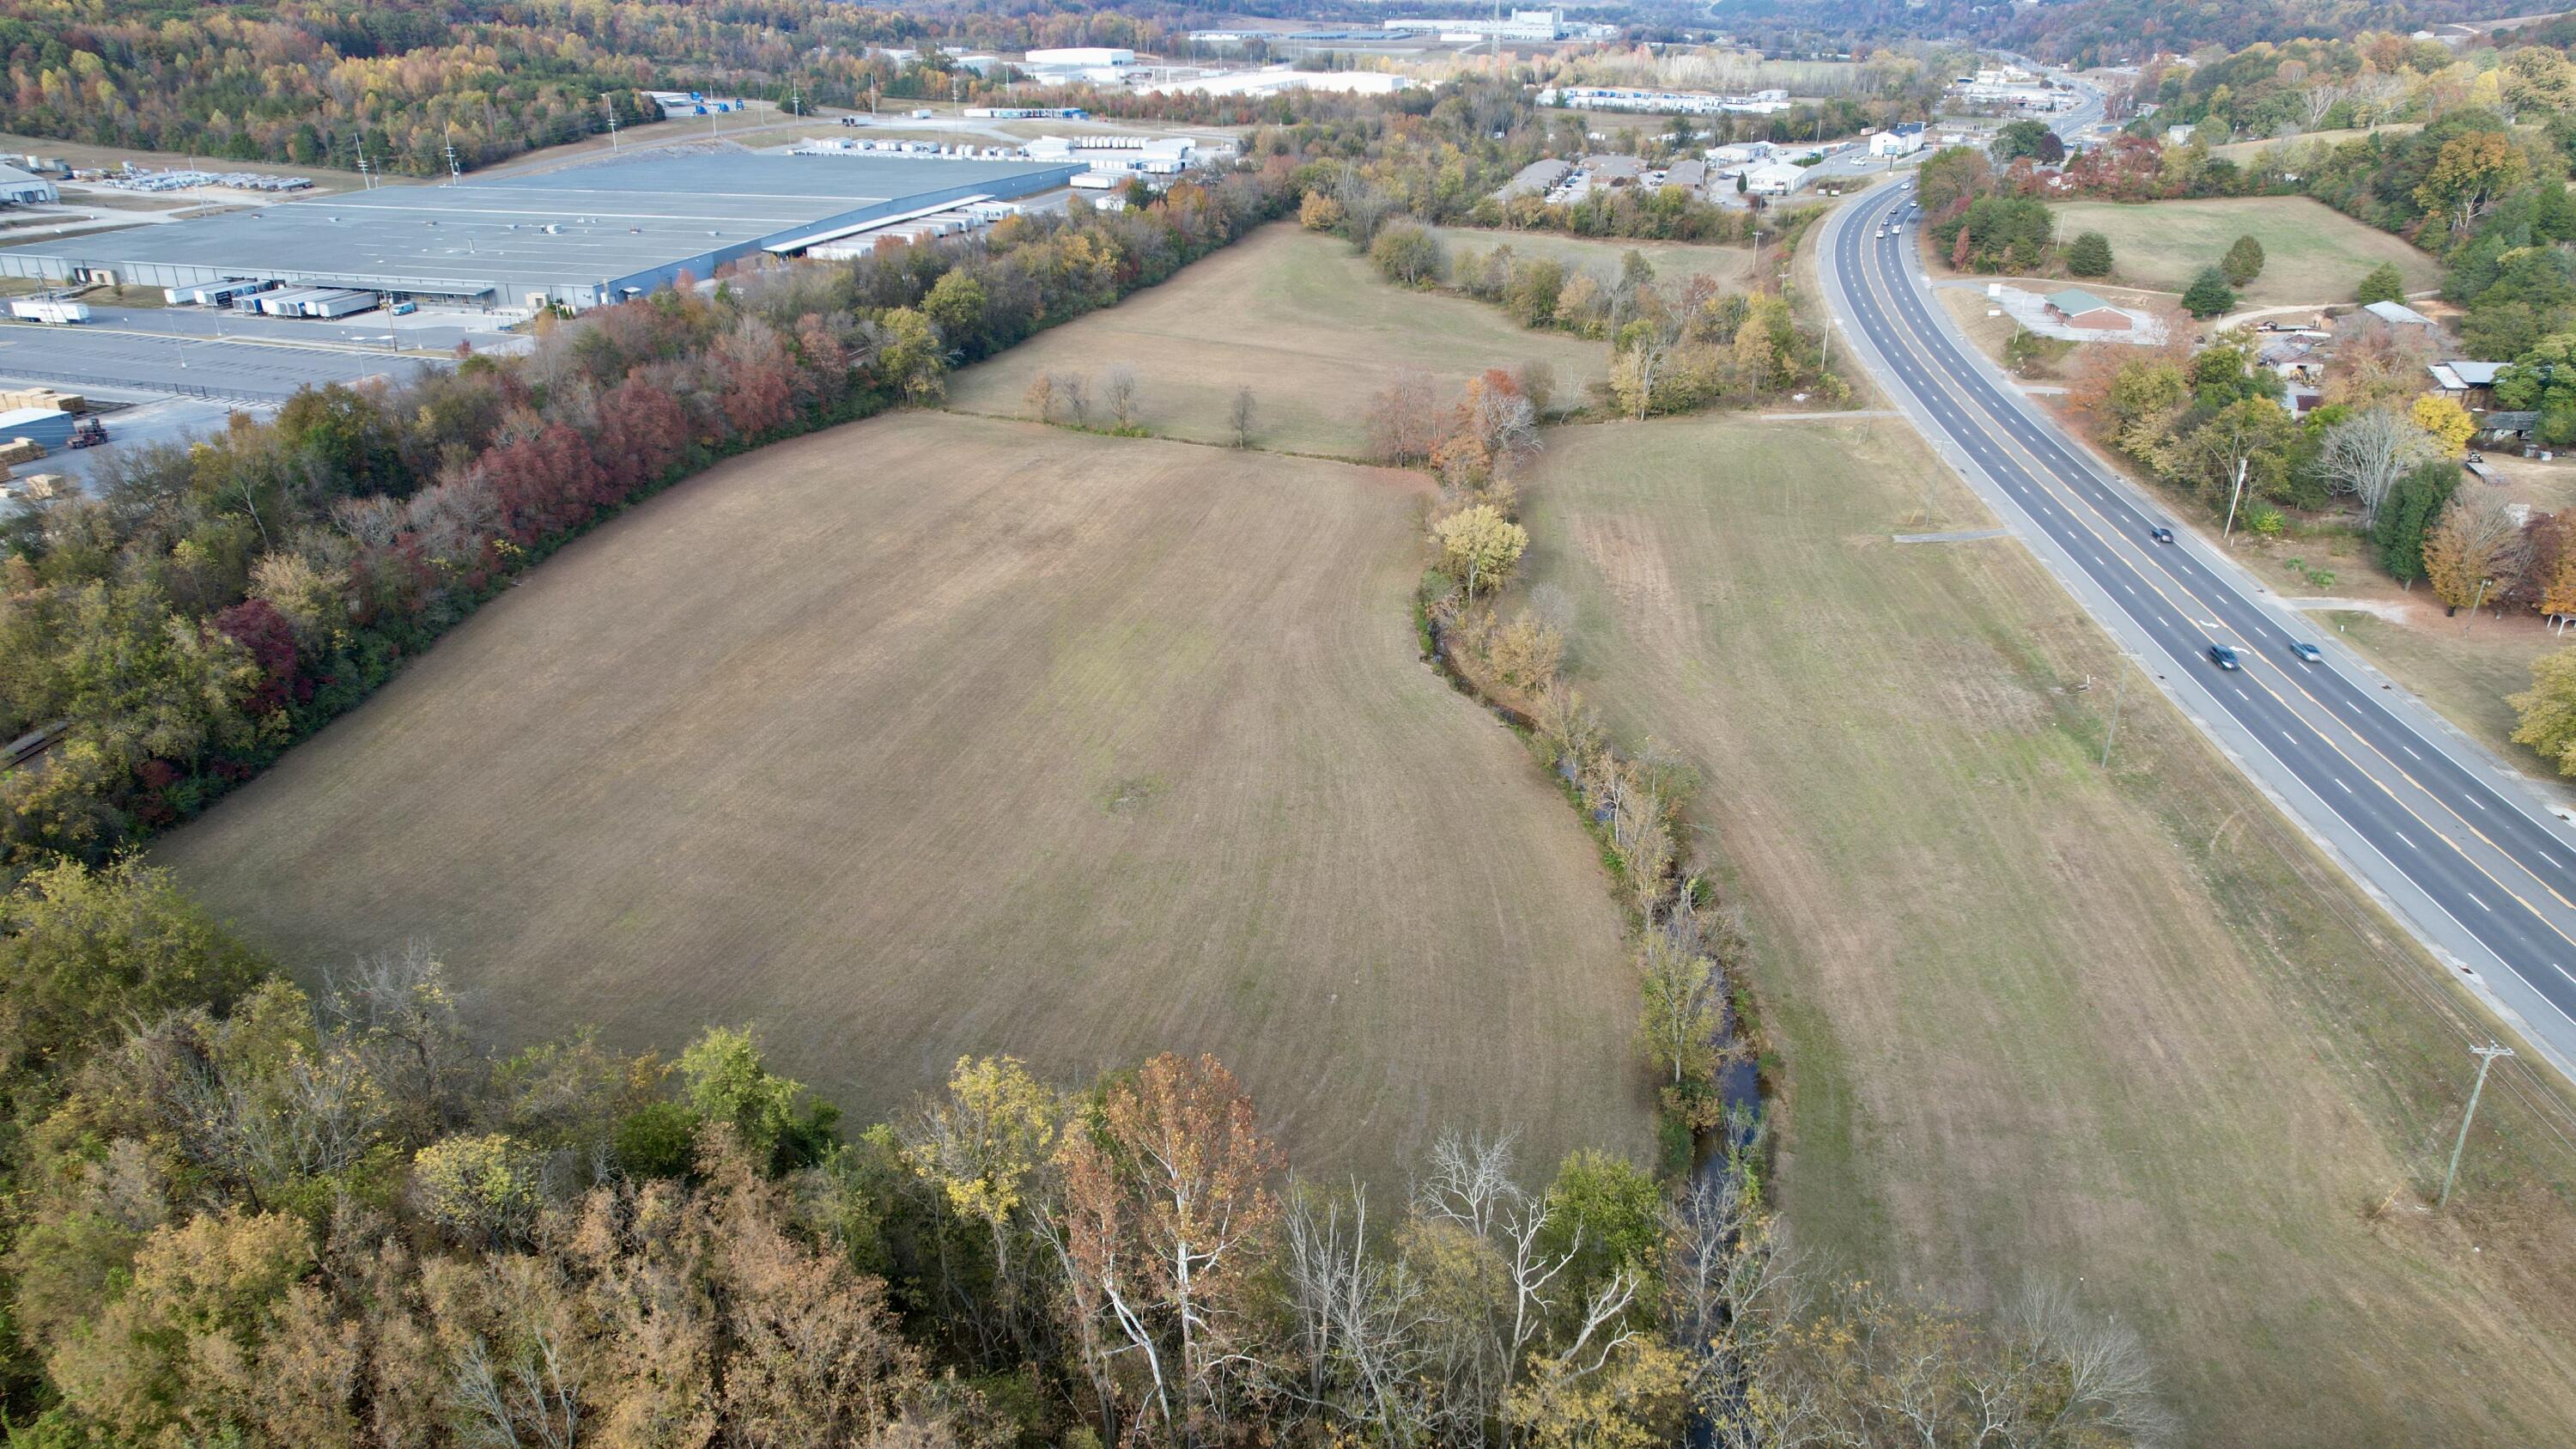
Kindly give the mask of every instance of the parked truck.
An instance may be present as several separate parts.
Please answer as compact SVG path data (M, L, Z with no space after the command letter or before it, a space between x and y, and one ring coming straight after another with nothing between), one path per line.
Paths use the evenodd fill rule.
M22 320L55 325L71 325L88 321L92 311L86 303L45 298L17 299L11 303L11 314Z
M103 424L96 416L82 418L75 426L68 440L68 447L72 449L83 449L104 444L109 441L109 436Z

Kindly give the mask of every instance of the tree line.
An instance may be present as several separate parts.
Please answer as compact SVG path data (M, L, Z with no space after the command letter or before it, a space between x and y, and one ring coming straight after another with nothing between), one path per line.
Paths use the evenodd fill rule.
M251 10L165 4L157 0L44 0L0 14L0 46L8 81L0 129L95 144L304 165L374 168L399 174L444 175L450 147L466 169L660 116L639 90L685 89L853 107L876 95L949 97L955 84L986 90L984 79L949 62L933 40L1014 48L1074 44L1160 48L1172 37L1164 22L1115 13L1006 13L985 7L883 9L815 0L776 0L743 10L648 0L515 0L458 11L303 0ZM922 52L901 63L875 49L891 44Z
M1236 1079L1215 1059L1162 1056L1070 1091L1005 1058L961 1058L945 1084L890 1120L845 1134L830 1106L770 1067L752 1030L709 1028L670 1061L578 1035L495 1056L472 1044L447 970L418 946L351 963L310 990L290 983L152 869L61 864L0 895L0 1076L8 1104L5 1400L11 1444L41 1449L108 1443L287 1445L1212 1445L1313 1439L1391 1445L1562 1446L1671 1442L1696 1417L1720 1445L1883 1441L1915 1424L1958 1443L1999 1422L2029 1445L2159 1443L2167 1430L2133 1339L2043 1288L1989 1323L1812 1266L1786 1249L1750 1174L1718 1175L1673 1194L1618 1157L1579 1149L1534 1181L1504 1140L1443 1137L1392 1197L1294 1174Z
M394 387L305 390L265 424L237 415L223 433L192 445L122 449L94 494L15 511L0 530L0 737L56 736L32 763L0 773L0 870L15 874L63 856L96 863L155 829L188 817L368 694L466 614L582 529L721 456L942 392L945 372L1156 281L1279 212L1292 195L1293 154L1275 152L1211 183L1181 182L1146 209L1012 217L968 245L886 249L850 263L740 269L711 290L688 285L541 328L531 357L478 358Z

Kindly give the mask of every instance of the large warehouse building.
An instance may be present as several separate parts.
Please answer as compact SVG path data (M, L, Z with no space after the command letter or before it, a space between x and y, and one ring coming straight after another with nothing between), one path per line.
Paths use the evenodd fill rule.
M684 270L702 279L727 262L761 251L787 255L881 225L988 199L1001 200L1065 186L1083 165L882 155L802 156L703 152L641 156L544 174L473 179L440 186L389 186L210 218L50 240L0 251L0 275L179 289L240 280L377 293L386 299L516 308L558 304L578 311L667 284Z

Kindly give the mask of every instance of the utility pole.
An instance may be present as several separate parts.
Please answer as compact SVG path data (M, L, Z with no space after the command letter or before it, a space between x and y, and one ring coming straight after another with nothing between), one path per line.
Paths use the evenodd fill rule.
M2473 602L2469 616L2463 622L2462 633L2465 637L2469 632L2483 601L2483 596L2493 581L2491 577L2482 579Z
M2223 543L2232 536L2232 527L2243 488L2250 457L2240 459L2234 486L2231 492L2231 500L2226 523L2222 538Z
M461 165L453 143L451 126L448 131L444 152L451 174L451 184L461 179Z
M610 93L602 93L602 100L607 113L607 122L613 150L618 148L618 116Z
M2454 1185L2462 1153L2489 1069L2496 1057L2513 1057L2516 1052L2491 1040L2488 1045L2470 1049L2481 1059L2478 1072L2449 1165L2437 1207L2446 1207Z

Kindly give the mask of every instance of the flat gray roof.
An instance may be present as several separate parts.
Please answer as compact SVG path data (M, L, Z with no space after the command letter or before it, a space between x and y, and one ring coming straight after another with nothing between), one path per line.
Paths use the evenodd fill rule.
M496 288L506 299L531 290L618 283L714 258L729 258L796 234L970 194L1012 196L1063 184L1080 165L861 155L786 156L732 152L642 155L542 174L474 178L443 186L387 186L220 216L47 241L0 251L0 269L27 275L26 263L41 258L73 266L115 268L145 283L193 284L228 276L261 277L381 290L471 293Z

